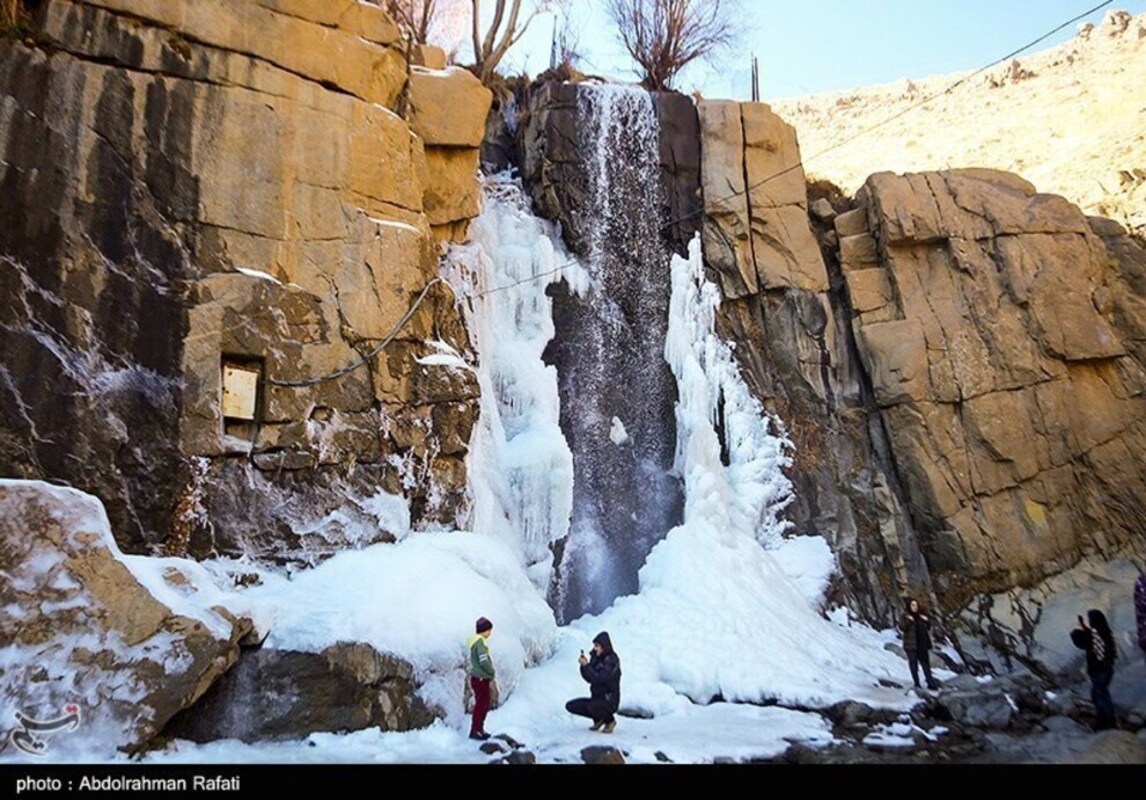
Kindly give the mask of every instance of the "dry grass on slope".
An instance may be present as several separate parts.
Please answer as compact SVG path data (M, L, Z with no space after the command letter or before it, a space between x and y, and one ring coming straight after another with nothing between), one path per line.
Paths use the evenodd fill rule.
M870 174L880 171L907 172L962 167L991 167L1016 172L1044 192L1060 194L1080 205L1086 213L1110 217L1141 233L1146 231L1146 13L1133 18L1125 12L1111 12L1099 26L1080 29L1079 35L1064 44L997 67L912 110L902 113L926 98L939 94L968 73L934 77L771 103L775 111L796 127L809 175L826 178L853 194ZM815 155L900 113L897 118L824 155Z

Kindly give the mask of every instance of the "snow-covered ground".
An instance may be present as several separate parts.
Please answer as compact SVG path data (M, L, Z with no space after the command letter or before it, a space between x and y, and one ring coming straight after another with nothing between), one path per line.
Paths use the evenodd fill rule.
M461 707L465 637L477 613L496 621L490 644L502 686L515 687L503 706L491 712L486 728L524 744L540 763L580 762L583 747L606 744L623 749L629 763L709 763L716 759L745 760L779 755L793 741L821 747L834 741L825 719L812 711L728 702L696 703L687 695L709 697L718 691L788 699L820 707L848 697L875 706L905 710L918 701L901 690L878 686L878 677L906 680L906 664L883 649L894 633L838 626L810 612L812 598L794 588L779 569L763 584L755 572L770 558L755 542L724 555L748 558L738 574L720 577L721 560L694 578L721 581L675 597L664 588L621 599L604 614L557 629L520 568L514 568L503 544L492 537L461 533L418 535L401 542L343 554L293 579L264 573L262 585L244 591L245 606L272 629L266 646L316 650L338 640L356 639L404 656L426 670L438 670L433 699L448 704L446 719L418 732L388 733L371 730L345 734L316 733L299 742L174 744L145 758L148 763L485 763L493 758L468 739L468 719ZM587 693L576 660L601 628L610 633L622 663L622 716L613 736L588 731L587 722L564 711L565 701ZM672 536L653 553L660 558L694 560L698 554L691 547L674 547ZM823 568L804 551L777 560L809 574ZM877 733L883 743L909 740L906 730ZM791 605L799 602L807 611L796 626ZM699 534L698 546L717 549L721 545ZM679 529L675 538L689 539L689 530Z

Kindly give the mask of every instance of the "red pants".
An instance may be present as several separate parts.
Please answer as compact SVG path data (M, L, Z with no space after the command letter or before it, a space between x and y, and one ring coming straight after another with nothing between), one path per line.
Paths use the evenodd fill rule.
M471 676L470 680L474 696L474 707L471 726L471 734L484 732L484 723L490 707L490 679Z

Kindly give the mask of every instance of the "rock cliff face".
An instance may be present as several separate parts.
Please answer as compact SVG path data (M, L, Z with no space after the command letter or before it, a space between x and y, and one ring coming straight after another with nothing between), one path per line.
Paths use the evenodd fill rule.
M709 275L724 291L718 321L756 395L784 422L795 449L793 532L826 534L842 568L835 595L872 621L891 622L906 591L937 600L983 634L996 621L1015 639L1047 592L1036 585L1089 557L1141 556L1146 486L1146 250L1140 240L1009 173L978 170L871 176L855 199L811 207L795 131L764 105L654 97L656 137L640 155L623 149L636 135L594 151L598 176L586 165L585 86L553 83L516 91L503 116L486 121L492 96L467 72L406 65L395 26L377 6L353 0L46 0L37 4L36 37L0 46L0 475L63 481L100 497L124 550L191 555L234 554L309 563L342 548L388 538L377 494L402 495L415 526L451 525L465 511L467 447L478 408L472 349L453 296L437 276L440 244L463 240L480 205L479 148L518 161L538 212L560 222L571 250L590 259L619 244L605 261L617 341L590 329L600 310L568 295L555 304L562 337L549 356L571 361L595 335L596 364L617 360L642 379L664 370L651 317L666 314L667 256L701 233ZM610 377L579 401L592 412L582 431L603 456L592 499L617 491L615 529L630 529L637 518L661 531L679 515L679 496L648 511L649 481L629 468L640 460L671 483L671 424L672 392ZM347 674L368 687L346 713L357 724L417 725L423 710L376 699L369 688L393 680L394 698L410 693L406 667L356 652L284 661L286 670L315 673L315 696L339 691ZM233 661L237 634L233 630L205 645L178 701L161 707L166 717ZM593 182L630 180L634 206L602 213ZM639 179L608 172L620 152L651 157ZM251 662L233 680L278 674L280 664ZM1008 616L986 607L1007 597L1017 610ZM647 542L623 558L639 567Z
M682 519L683 499L679 479L672 472L676 443L676 383L664 357L668 318L672 238L662 234L673 210L686 203L689 192L676 190L663 164L679 160L695 166L695 113L688 99L671 95L651 96L635 87L546 83L530 100L531 116L524 130L525 170L538 213L560 221L567 242L585 267L591 286L575 291L565 282L552 288L555 334L543 357L556 368L561 405L560 425L574 459L573 506L568 537L562 545L551 602L562 621L602 611L617 597L638 591L637 574L652 546ZM692 148L673 149L686 137L665 138L662 123L678 100L683 102L682 126L693 121Z
M1141 286L1146 250L1109 220L1089 219L1064 198L1039 194L1028 182L1009 174L982 169L900 176L881 173L870 177L859 197L859 208L834 220L859 348L932 573L946 599L956 603L977 590L1031 585L1074 564L1082 554L1115 552L1128 545L1140 546L1146 467L1139 455L1146 440L1146 377L1140 357L1144 322Z
M347 545L386 537L377 520L359 506L379 490L405 495L419 524L450 523L465 504L464 459L479 389L470 371L424 361L443 352L469 356L469 340L447 286L436 282L438 241L463 238L481 197L475 166L490 95L468 72L407 68L394 25L378 7L350 0L320 3L297 0L141 2L137 0L50 0L39 7L35 42L0 41L0 260L0 410L0 473L60 479L101 497L124 548L196 554L237 553L308 560ZM397 329L393 343L367 359Z
M1066 199L1042 194L1018 176L982 169L870 178L847 214L821 202L810 226L804 174L793 129L762 104L700 103L706 258L724 290L721 324L754 388L787 425L797 454L792 476L798 498L789 513L798 531L825 532L841 562L844 598L871 616L890 621L900 595L933 593L950 610L978 595L1036 584L1089 556L1139 548L1146 471L1136 455L1143 435L1143 246L1112 221L1086 217Z
M719 333L732 342L746 379L766 407L781 419L794 446L795 463L790 473L796 499L787 512L796 533L822 533L829 539L844 577L834 596L871 619L892 619L902 590L910 584L928 591L929 575L898 487L899 481L862 367L848 329L847 296L839 278L830 275L831 247L826 258L810 225L806 181L794 130L763 104L700 102L705 261L725 295L718 314Z
M799 530L826 532L841 562L847 599L875 616L887 616L903 592L932 593L953 609L980 593L1036 584L1091 555L1142 546L1139 528L1146 475L1136 453L1143 433L1142 245L1109 219L1087 218L1064 198L1038 194L1031 184L1007 173L980 170L870 178L847 214L819 208L834 230L819 229L823 251L809 228L805 181L793 130L762 105L701 102L706 258L724 289L722 324L756 390L787 424L796 450L797 501L790 513Z
M797 533L823 533L834 548L842 575L833 595L872 621L893 622L905 594L919 594L952 610L1019 586L1032 586L1090 556L1140 551L1146 474L1136 456L1143 434L1143 245L1110 220L1086 217L1064 198L1042 195L1018 176L982 169L871 178L855 200L820 201L812 213L795 131L763 104L701 101L696 108L680 97L657 97L660 144L663 241L676 247L701 226L706 264L724 294L717 321L720 335L732 342L746 378L767 409L780 417L794 446L796 499L786 512ZM561 222L566 239L577 253L593 249L584 207L594 207L585 178L583 132L575 125L584 87L546 83L516 96L527 112L516 147L539 212Z

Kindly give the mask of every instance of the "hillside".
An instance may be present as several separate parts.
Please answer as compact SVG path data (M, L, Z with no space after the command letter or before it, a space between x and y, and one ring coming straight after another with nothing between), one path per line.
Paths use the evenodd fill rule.
M1043 191L1062 195L1079 204L1087 214L1109 216L1138 231L1146 229L1146 59L1146 16L1114 11L1097 26L1082 26L1075 38L975 75L973 71L772 102L774 110L796 127L808 174L830 179L851 194L874 172L888 170L898 173L956 167L991 167L1017 172ZM962 83L947 94L945 90L962 79ZM879 124L872 132L856 135Z

